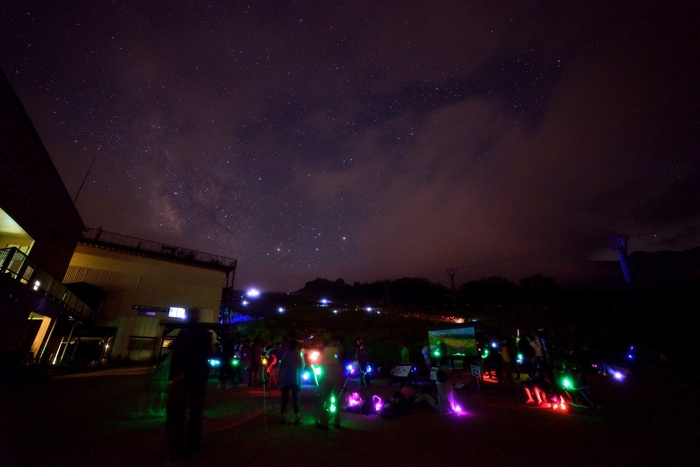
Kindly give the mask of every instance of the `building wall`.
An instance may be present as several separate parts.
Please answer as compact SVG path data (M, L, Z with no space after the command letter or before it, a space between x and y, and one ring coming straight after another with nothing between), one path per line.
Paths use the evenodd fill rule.
M159 344L158 338L162 335L163 327L160 323L164 321L178 323L178 319L169 319L165 311L157 311L155 317L140 315L135 306L153 309L165 309L175 306L187 309L196 307L202 309L202 321L217 323L225 272L182 264L82 244L78 244L63 283L86 282L102 288L107 294L95 321L98 325L118 328L111 355L111 359L147 360L153 356L153 350L148 347L153 343Z
M34 241L29 256L51 275L59 279L65 272L84 225L61 178L17 96L0 69L0 208L16 222Z
M11 246L19 247L37 266L57 280L61 279L66 271L84 225L63 182L25 110L4 73L0 69L0 248ZM62 307L52 298L33 290L32 285L15 278L4 277L0 282L0 360L13 358L18 355L23 360L29 351L36 357L37 350L42 347L36 336L44 337L49 324L54 325L62 315ZM29 319L34 314L40 315L45 322L35 327L35 319Z

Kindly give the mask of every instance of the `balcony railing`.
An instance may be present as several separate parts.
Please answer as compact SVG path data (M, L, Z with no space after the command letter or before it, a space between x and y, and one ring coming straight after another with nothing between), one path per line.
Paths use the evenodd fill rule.
M8 274L14 279L24 284L35 292L46 296L59 303L71 317L81 321L94 319L94 310L73 294L63 283L52 276L23 253L16 248L0 249L0 274Z
M195 263L228 271L235 271L237 260L230 258L175 246L120 234L105 231L98 229L91 228L83 231L82 235L83 239L89 243L95 244L107 247L112 246L119 246L132 252L149 253L156 257L180 262Z

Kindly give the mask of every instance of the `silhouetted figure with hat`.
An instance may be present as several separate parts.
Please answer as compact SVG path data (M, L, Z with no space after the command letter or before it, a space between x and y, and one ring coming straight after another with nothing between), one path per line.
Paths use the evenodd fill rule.
M174 461L193 456L198 451L202 432L202 421L209 368L208 359L212 356L213 346L212 333L205 328L199 323L200 315L200 309L192 309L187 312L188 327L180 331L172 346L172 352L168 393L166 426L170 459Z

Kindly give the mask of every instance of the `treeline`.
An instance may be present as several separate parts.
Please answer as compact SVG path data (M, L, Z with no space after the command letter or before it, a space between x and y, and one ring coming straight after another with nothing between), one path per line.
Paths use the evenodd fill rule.
M308 282L295 293L329 298L335 300L356 301L393 306L431 308L440 309L454 307L512 306L517 305L536 306L553 304L561 291L554 278L538 275L534 275L522 279L517 283L501 277L489 277L461 284L454 292L448 287L440 283L434 283L425 278L406 277L395 280L378 281L371 283L347 283L341 278L334 281L320 278Z
M305 287L297 292L297 296L305 296L312 300L326 298L337 304L352 306L373 306L384 307L388 310L417 310L422 314L453 315L469 320L477 319L485 325L504 333L545 328L554 330L562 343L608 347L629 345L634 343L652 346L677 359L685 360L688 355L697 355L700 350L695 316L700 308L700 280L694 279L663 284L622 288L618 290L572 290L559 287L553 278L534 274L516 283L501 277L490 277L464 283L457 287L454 296L450 287L421 278L402 278L398 280L348 284L342 279L332 281L320 278L306 283Z

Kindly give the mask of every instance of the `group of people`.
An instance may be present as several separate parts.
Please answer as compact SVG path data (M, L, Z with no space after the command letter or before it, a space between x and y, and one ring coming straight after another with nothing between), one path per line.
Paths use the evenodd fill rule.
M218 373L218 389L231 389L235 383L240 384L246 384L250 387L264 382L268 384L268 389L277 389L279 385L279 373L282 354L288 350L289 340L272 344L263 345L261 339L256 337L251 343L242 343L229 332L225 331L219 335L219 343L216 352L220 365Z
M408 385L403 386L400 391L396 391L391 399L380 408L379 415L385 418L391 418L397 415L405 415L411 407L425 406L440 414L449 414L460 410L456 401L454 386L450 383L447 369L443 368L437 371L435 383L423 384L418 391Z
M166 427L170 460L177 461L194 455L198 452L202 431L202 422L207 382L211 371L209 360L215 353L215 343L214 334L199 322L199 309L188 310L188 325L181 330L173 342L167 360L167 364L158 365L152 379L161 378L167 381L166 389L163 393L166 410ZM301 375L304 365L296 340L292 336L283 343L264 350L259 339L254 340L247 350L241 347L239 351L230 334L222 333L220 337L222 345L219 354L222 364L219 387L229 387L231 380L236 374L227 370L234 365L229 365L237 351L241 352L240 357L251 356L248 369L249 385L255 384L258 379L256 371L268 371L263 364L263 356L267 355L275 363L274 379L281 391L281 422L286 423L286 412L291 400L294 416L294 424L301 425L300 412L300 401ZM150 397L146 402L151 403Z

